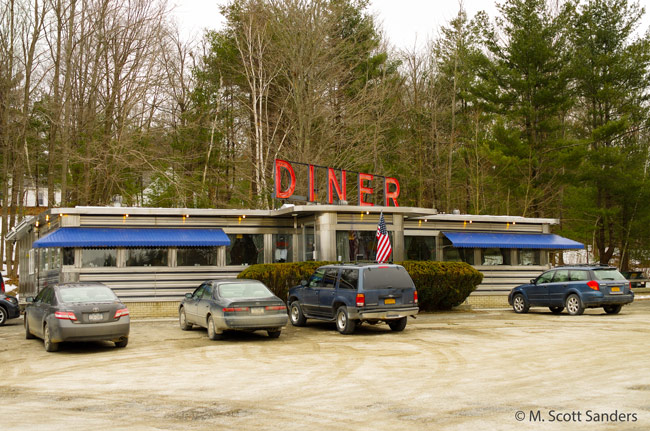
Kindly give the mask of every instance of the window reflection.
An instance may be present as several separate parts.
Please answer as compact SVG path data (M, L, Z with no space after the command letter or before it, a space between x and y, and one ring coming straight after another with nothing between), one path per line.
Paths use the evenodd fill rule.
M263 234L229 234L231 245L226 247L226 265L250 265L260 263L264 263L264 238Z
M167 266L168 258L168 248L128 248L126 251L126 266Z
M177 266L217 266L217 247L179 247L177 250Z
M116 266L117 258L117 249L82 249L82 267L112 267Z

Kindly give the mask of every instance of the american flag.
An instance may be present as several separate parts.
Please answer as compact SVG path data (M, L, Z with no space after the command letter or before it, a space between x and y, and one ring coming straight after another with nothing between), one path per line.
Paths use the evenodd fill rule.
M392 251L390 241L386 227L386 224L382 212L380 216L376 237L377 239L377 250L376 259L378 263L383 263L387 261Z

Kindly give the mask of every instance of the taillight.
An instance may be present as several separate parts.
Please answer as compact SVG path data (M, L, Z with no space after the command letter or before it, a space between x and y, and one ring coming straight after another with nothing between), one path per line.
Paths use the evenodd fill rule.
M359 307L364 307L365 305L365 294L361 293L358 293L356 296L356 306Z
M221 309L224 312L235 312L248 311L248 307L226 307Z
M129 316L129 312L127 308L122 308L124 309L118 309L115 314L113 318L117 319L124 316Z
M266 305L265 310L273 311L286 310L286 308L283 304L282 306L267 306Z
M76 316L73 312L57 311L55 313L55 318L63 320L68 320L75 321L77 320Z
M587 281L587 286L594 290L598 291L600 290L599 285L600 284L596 281L592 280L588 282Z
M414 292L414 303L417 304L418 304L418 293L416 289Z

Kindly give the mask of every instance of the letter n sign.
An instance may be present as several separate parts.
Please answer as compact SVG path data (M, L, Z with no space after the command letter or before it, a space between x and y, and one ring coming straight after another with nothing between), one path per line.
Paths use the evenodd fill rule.
M296 182L295 173L292 166L289 162L283 160L277 159L275 161L274 179L275 187L275 197L279 199L286 199L292 196L295 190ZM288 171L289 179L289 186L285 191L281 190L282 186L282 169L286 169Z

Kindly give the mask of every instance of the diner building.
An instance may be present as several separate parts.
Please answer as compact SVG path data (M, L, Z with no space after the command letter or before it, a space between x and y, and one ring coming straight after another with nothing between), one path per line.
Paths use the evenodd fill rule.
M502 303L510 288L534 278L550 266L550 254L569 249L583 249L582 244L551 233L552 226L558 223L558 219L458 214L440 214L429 208L309 204L305 205L288 205L275 210L193 209L124 207L94 207L52 208L37 216L26 218L6 238L17 243L20 262L19 291L22 298L35 294L46 285L59 282L80 281L99 281L108 284L125 303L155 303L171 311L186 292L190 292L204 280L221 277L235 277L250 264L313 260L351 262L360 261L367 262L375 259L377 225L382 211L393 248L392 261L413 260L464 261L484 274L483 282L469 299L478 302L482 296L498 297Z

